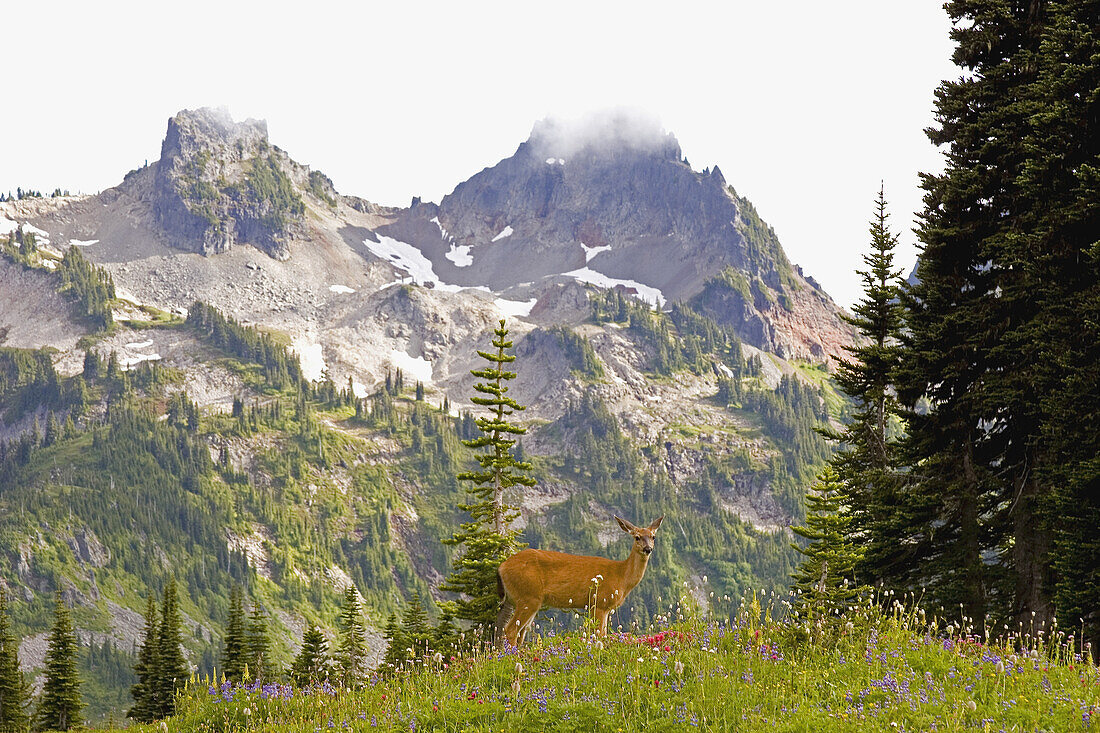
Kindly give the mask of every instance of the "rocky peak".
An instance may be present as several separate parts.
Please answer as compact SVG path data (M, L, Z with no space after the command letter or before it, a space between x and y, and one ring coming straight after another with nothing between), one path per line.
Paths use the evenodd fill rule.
M303 232L305 204L301 192L306 189L323 200L332 200L335 193L328 178L293 162L284 152L269 144L266 121L251 119L235 123L226 108L205 108L182 111L170 119L156 168L153 213L171 246L208 255L223 252L240 243L249 243L276 258L286 259L289 241Z
M682 156L679 144L672 132L665 132L657 120L631 112L613 111L593 115L577 120L568 121L555 118L547 118L536 123L528 140L520 146L517 156L525 153L537 160L553 159L596 158L611 159L628 155L651 156L665 160L680 161Z

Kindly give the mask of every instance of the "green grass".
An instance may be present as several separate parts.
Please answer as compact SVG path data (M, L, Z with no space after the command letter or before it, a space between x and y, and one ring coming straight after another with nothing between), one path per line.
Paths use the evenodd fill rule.
M670 606L662 627L609 635L605 640L551 630L520 650L494 650L459 658L434 656L388 677L373 677L361 691L299 690L276 686L259 689L217 688L196 679L182 696L178 715L166 722L168 731L442 730L447 731L665 731L686 729L768 731L933 730L1096 730L1093 719L1100 705L1100 677L1095 666L1075 652L1073 636L1056 635L1054 645L1019 636L993 642L902 610L853 613L820 627L796 621L773 621L754 599L727 615L680 620L686 609ZM130 730L164 731L158 724Z

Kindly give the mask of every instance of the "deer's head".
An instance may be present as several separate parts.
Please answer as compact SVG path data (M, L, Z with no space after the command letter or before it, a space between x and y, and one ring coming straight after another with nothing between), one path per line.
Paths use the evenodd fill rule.
M655 534L660 525L663 520L663 515L655 520L646 528L640 528L625 520L616 516L615 518L619 525L624 531L633 536L634 540L634 549L640 552L643 556L648 557L654 548Z

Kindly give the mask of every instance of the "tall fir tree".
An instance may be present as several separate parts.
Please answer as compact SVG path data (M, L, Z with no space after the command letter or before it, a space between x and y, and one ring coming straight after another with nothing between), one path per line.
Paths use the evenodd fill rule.
M0 731L7 733L15 733L27 730L30 720L27 710L30 694L27 682L19 665L18 654L19 643L11 627L6 591L0 587Z
M220 671L225 680L235 683L239 683L243 681L244 668L246 660L246 632L243 593L240 587L235 585L230 591L230 601L229 614L224 632L222 653L220 659Z
M147 601L142 641L134 667L134 672L137 680L131 687L130 692L134 703L126 716L139 722L151 722L157 718L157 709L155 685L158 678L159 654L159 628L157 604L154 594L150 592Z
M300 688L322 683L329 679L330 671L327 642L321 631L311 623L303 635L302 646L291 667L291 677L294 684Z
M38 731L51 730L65 731L81 726L83 722L81 712L84 707L80 691L81 683L77 668L78 644L70 612L61 591L55 593L55 619L49 635L48 648L45 660L45 680L35 716L34 726Z
M340 618L341 623L339 644L335 657L335 662L337 677L341 685L347 689L358 689L362 684L366 674L366 656L367 652L366 637L359 594L354 585L350 584L345 588Z
M894 253L899 237L890 231L884 189L880 187L870 228L870 250L863 258L866 269L857 271L863 284L863 296L845 319L863 337L840 358L835 378L839 389L853 401L855 410L851 420L842 432L826 432L826 436L844 447L829 460L850 497L851 534L864 550L855 574L862 582L895 584L913 573L911 538L920 534L911 524L921 513L914 511L915 500L900 490L897 472L897 439L901 411L893 387L898 362L904 312L899 300L901 271L894 266Z
M861 588L856 584L854 570L862 555L862 550L851 538L850 496L833 467L827 464L807 494L805 501L807 513L805 526L792 527L793 532L809 542L804 546L791 544L805 557L792 577L792 588L797 591L796 609L812 615L824 615L836 610L844 610L858 597Z
M190 676L190 668L183 654L182 648L181 615L179 609L177 586L174 578L169 578L162 593L161 618L158 627L157 651L158 655L156 672L153 678L153 707L156 713L156 718L166 718L174 714L176 703L176 692L186 684Z
M515 425L510 419L513 414L526 408L507 395L506 382L516 378L516 373L505 369L517 357L506 352L513 348L504 320L500 320L491 343L495 351L477 351L488 364L485 368L472 370L471 374L483 381L474 384L474 390L481 395L470 398L474 404L489 408L489 416L475 420L481 435L461 442L469 448L488 450L475 456L482 470L458 473L458 479L469 483L466 490L471 501L458 506L471 517L446 543L460 547L453 564L453 571L439 588L460 595L459 599L448 605L453 617L471 622L486 640L490 639L499 604L496 573L501 562L524 546L518 541L519 531L512 528L511 523L518 515L518 509L506 503L505 493L515 487L531 487L537 482L523 472L532 470L529 463L517 461L511 451L516 442L513 436L525 435L526 429Z
M1036 504L1049 534L1054 606L1060 619L1079 620L1095 649L1100 647L1100 517L1100 369L1100 254L1100 98L1100 4L1092 0L1063 0L1047 4L1045 30L1040 46L1030 133L1025 141L1031 155L1019 178L1031 215L1015 243L1026 252L1038 309L1028 334L1036 368L1034 393L1042 402L1044 423L1040 445L1043 464L1035 468L1040 481L1052 488L1050 497L1021 495L1021 500ZM1036 589L1030 586L1017 593L1025 596Z
M1035 434L1037 405L1028 370L1035 357L1020 339L1019 326L1034 319L1034 287L1014 245L1025 201L1016 173L1026 164L1028 151L1024 141L1033 110L1030 98L1044 11L1044 0L953 0L946 5L956 46L953 59L966 76L942 83L936 93L936 125L927 133L934 144L945 147L947 162L943 174L922 176L926 199L918 231L923 246L917 272L919 282L904 294L908 324L897 382L899 398L907 406L905 452L910 471L909 491L916 491L935 512L911 542L912 590L926 588L929 605L960 609L981 624L990 610L1035 611L1042 622L1049 613L1048 605L1013 596L1013 575L1028 577L1037 588L1045 587L1045 571L1026 556L1009 548L1038 548L1044 529L1029 498L1039 496ZM987 562L993 556L1006 562Z
M401 629L402 633L412 651L412 659L422 659L429 651L432 630L428 622L428 617L422 604L419 592L415 591L410 600L403 616Z
M267 619L259 602L254 600L248 621L246 639L246 657L249 677L253 680L263 681L276 676L271 657L271 644L267 626Z
M402 632L401 627L395 614L391 613L387 620L383 633L383 637L386 641L387 646L382 661L382 670L388 672L401 668L407 660L408 656L406 651L408 644Z

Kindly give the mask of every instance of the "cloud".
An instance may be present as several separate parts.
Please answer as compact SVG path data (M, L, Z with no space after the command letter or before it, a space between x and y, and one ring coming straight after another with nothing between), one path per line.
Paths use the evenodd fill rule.
M629 108L615 108L592 113L580 118L567 120L551 117L537 122L532 131L529 142L536 156L568 159L573 155L585 149L594 151L637 150L648 152L668 150L679 156L679 145L673 134L665 131L658 118L641 110Z

